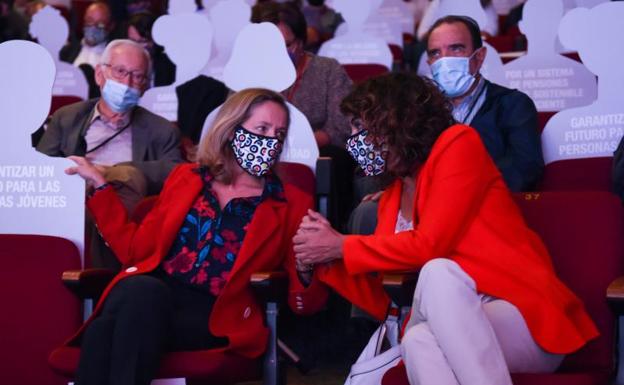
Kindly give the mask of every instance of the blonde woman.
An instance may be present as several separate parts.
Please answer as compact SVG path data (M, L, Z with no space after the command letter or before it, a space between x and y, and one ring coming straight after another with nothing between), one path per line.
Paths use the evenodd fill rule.
M252 295L248 283L252 272L283 267L291 274L291 303L299 302L295 312L306 313L316 310L306 304L306 296L324 297L323 286L314 281L306 288L298 277L308 273L296 271L291 241L303 216L312 205L312 197L280 181L273 171L288 130L289 114L283 99L279 94L263 89L247 89L234 94L226 101L209 133L199 145L198 163L180 165L170 175L155 206L140 225L129 222L125 211L113 189L107 186L101 174L83 158L72 157L77 165L67 170L68 174L79 174L97 190L87 203L103 236L111 246L124 268L105 291L91 318L70 342L82 346L76 384L80 385L100 383L131 384L149 384L158 367L161 356L167 351L219 348L249 357L260 356L265 349L268 333L263 324L263 310Z

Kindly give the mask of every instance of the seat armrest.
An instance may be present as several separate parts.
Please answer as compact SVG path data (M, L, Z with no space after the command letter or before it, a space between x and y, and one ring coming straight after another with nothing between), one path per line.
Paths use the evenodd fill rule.
M408 271L410 272L388 273L384 274L383 279L383 285L384 289L394 303L400 307L407 307L411 306L415 288L419 275L419 271Z
M251 286L253 291L260 301L264 303L272 302L277 303L285 301L288 290L288 274L284 271L274 271L270 272L260 272L252 274L250 281Z
M62 283L81 299L93 299L98 298L105 288L109 284L116 274L115 270L102 268L90 268L92 269L78 270L70 270L62 272Z
M607 300L612 309L619 315L624 314L624 275L615 279L608 287L606 293Z

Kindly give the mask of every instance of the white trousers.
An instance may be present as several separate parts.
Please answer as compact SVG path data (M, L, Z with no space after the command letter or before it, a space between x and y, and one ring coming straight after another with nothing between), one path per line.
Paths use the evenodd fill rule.
M401 343L401 351L411 385L512 385L509 372L554 372L565 356L546 353L535 343L522 316L516 307L507 301L480 294L476 290L475 282L458 264L448 259L439 258L428 262L421 270L413 300L411 316Z

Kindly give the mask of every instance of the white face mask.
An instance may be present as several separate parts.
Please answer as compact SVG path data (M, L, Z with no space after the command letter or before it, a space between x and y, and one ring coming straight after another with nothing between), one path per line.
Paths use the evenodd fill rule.
M477 51L469 57L443 57L435 61L431 66L433 78L445 95L450 98L458 97L466 93L473 84L475 80L475 76L470 74L469 65L472 58Z

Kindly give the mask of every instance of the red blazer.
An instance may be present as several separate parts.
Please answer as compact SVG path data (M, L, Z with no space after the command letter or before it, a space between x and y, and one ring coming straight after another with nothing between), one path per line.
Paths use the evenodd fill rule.
M377 227L374 236L347 236L343 249L344 261L335 268L323 272L323 280L333 285L340 285L344 279L344 267L351 274L360 275L365 272L416 269L432 259L442 257L454 260L475 280L479 292L507 300L518 308L526 322L534 339L545 350L554 353L571 353L599 334L579 299L556 276L547 250L537 235L527 227L500 174L483 145L477 132L470 127L455 125L446 130L435 143L429 157L416 176L414 215L415 230L395 234L395 227L403 184L399 179L385 191L379 203Z
M296 273L292 239L297 230L301 220L313 203L312 197L291 185L284 183L286 203L268 198L257 207L225 288L215 303L207 326L213 335L229 337L229 345L223 349L248 357L257 357L264 352L268 338L268 331L264 326L264 310L254 297L249 284L251 274L260 271L286 269L290 276L289 303L294 311L301 314L313 313L323 306L327 295L326 287L315 279L307 289L300 283ZM175 239L186 215L200 193L203 184L199 175L193 171L197 164L182 164L172 171L154 207L139 225L129 221L127 214L113 189L109 188L97 193L88 202L88 206L94 217L99 230L122 263L122 270L106 289L93 314L70 343L75 344L78 336L100 311L108 293L119 281L129 276L147 273L155 269L167 254ZM303 308L297 308L296 301L304 303Z

